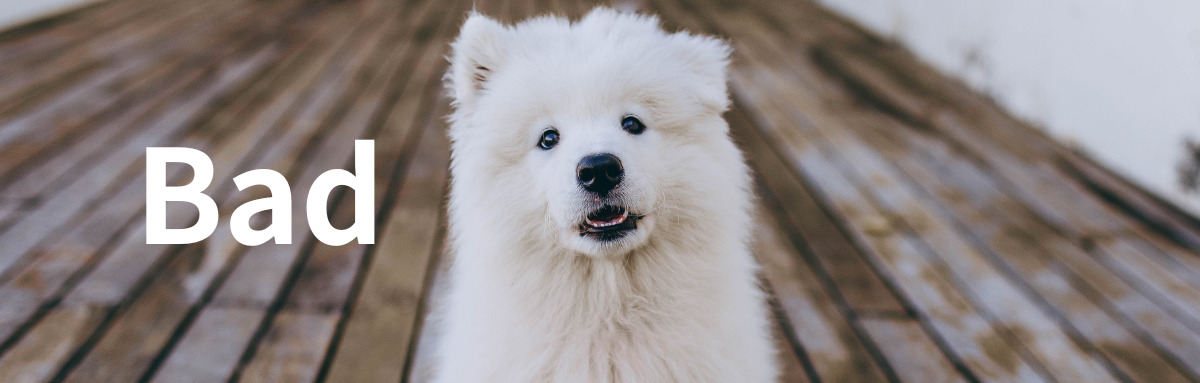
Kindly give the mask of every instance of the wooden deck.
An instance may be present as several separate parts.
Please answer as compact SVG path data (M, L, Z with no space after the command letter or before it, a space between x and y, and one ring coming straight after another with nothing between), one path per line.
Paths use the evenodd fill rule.
M447 101L440 96L447 44L469 7L509 20L550 11L579 17L589 6L560 0L407 2L384 0L108 0L0 34L0 382L423 381L431 338L421 326L442 255L448 148L443 132ZM1200 372L1200 223L1007 115L990 101L933 71L900 49L805 1L649 0L619 4L659 13L668 26L724 35L737 46L730 83L736 106L726 115L756 172L761 200L756 250L778 322L777 336L787 382L969 381L1074 382L1198 382ZM201 149L214 159L216 175L210 191L225 214L258 194L237 192L230 178L248 169L269 168L285 174L299 197L322 171L351 165L353 137L376 139L378 244L332 247L313 241L302 213L294 214L297 245L242 247L222 225L208 241L186 246L146 245L144 223L146 146L183 146ZM334 195L335 223L353 218L349 195ZM178 210L170 216L177 228L195 219L195 211ZM172 168L171 178L184 180L190 172Z

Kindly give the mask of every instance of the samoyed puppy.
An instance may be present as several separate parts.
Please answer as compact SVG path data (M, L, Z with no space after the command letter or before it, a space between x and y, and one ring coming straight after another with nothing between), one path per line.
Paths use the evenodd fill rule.
M452 142L452 179L449 206L451 261L432 378L440 382L770 382L778 377L766 306L748 244L751 222L752 195L750 174L722 116L729 104L725 82L730 47L716 38L662 31L656 18L598 7L576 23L559 17L538 17L510 26L473 12L453 45L446 82L453 99L449 135Z

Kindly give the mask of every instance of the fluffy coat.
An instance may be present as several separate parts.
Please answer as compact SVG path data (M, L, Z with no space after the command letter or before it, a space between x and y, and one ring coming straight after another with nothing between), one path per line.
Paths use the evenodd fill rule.
M725 81L729 49L720 39L662 31L656 18L599 8L575 23L556 17L539 17L508 27L480 14L470 14L453 46L446 81L455 108L450 116L452 151L449 211L451 258L448 292L441 304L434 380L446 383L491 382L773 382L777 375L764 296L757 284L756 265L749 250L752 198L750 173L721 116L729 104ZM582 156L600 152L620 156L626 177L612 197L602 200L579 189L575 166ZM618 203L644 217L631 234L614 241L599 241L579 235L580 220L602 203ZM561 144L549 150L536 147L540 135L551 127L561 134ZM638 116L647 128L636 136L620 129L624 116Z

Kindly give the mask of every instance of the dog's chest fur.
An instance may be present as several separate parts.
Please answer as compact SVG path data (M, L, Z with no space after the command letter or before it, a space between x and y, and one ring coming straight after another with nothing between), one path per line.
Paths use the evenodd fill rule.
M702 254L667 254L649 249L621 260L593 259L579 257L502 262L482 267L490 272L477 274L467 270L460 270L488 286L455 292L460 300L476 302L471 314L452 320L462 327L458 333L474 338L447 341L471 343L473 358L458 358L472 364L450 374L464 378L446 381L533 382L671 382L740 381L750 375L736 361L744 350L756 350L757 324L751 321L758 309L739 301L729 287L745 283L731 280L730 268L740 267L723 261L734 257L713 257Z

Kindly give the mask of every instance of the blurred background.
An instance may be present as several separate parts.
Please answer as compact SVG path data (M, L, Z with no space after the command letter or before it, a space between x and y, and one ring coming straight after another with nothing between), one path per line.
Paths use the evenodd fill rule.
M1018 116L1080 150L1087 151L1104 164L1196 214L1200 214L1200 151L1194 143L1200 142L1200 13L1200 2L1188 0L1162 0L1147 2L1116 0L1087 1L1075 0L1040 1L1022 0L1001 2L938 0L818 0L823 4L915 52L921 59L991 97ZM90 0L0 0L0 28L72 7L84 5Z
M4 0L0 2L0 28L4 28L43 16L51 14L75 7L87 4L89 0L48 0L32 1L10 0Z
M1113 169L1184 206L1200 215L1200 192L1195 188L1197 151L1185 143L1200 140L1200 21L1200 2L1188 0L1131 1L1021 0L999 2L939 0L820 0L824 4L909 48L925 61L997 100L1012 112L1059 138L1088 152Z

